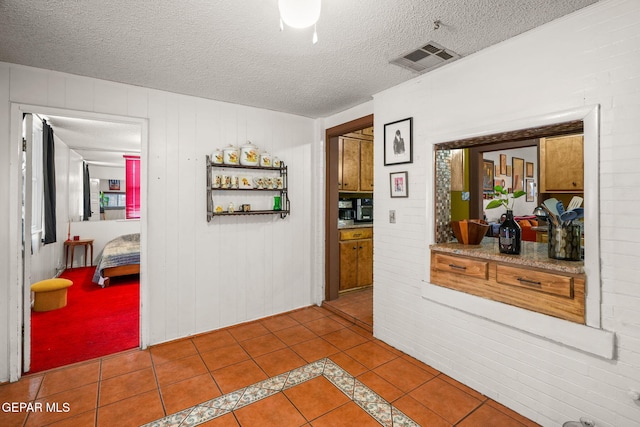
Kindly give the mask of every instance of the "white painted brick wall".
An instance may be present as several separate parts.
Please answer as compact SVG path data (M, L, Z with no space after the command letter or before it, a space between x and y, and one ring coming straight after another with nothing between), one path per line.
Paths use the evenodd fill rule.
M640 226L636 215L640 207L640 167L640 32L640 2L633 0L613 0L600 3L374 96L375 134L383 135L383 124L413 116L414 130L414 162L409 165L383 166L381 138L375 146L375 179L374 327L377 336L545 426L557 426L585 415L594 419L599 427L640 426L640 406L626 395L630 387L640 391L640 251ZM611 361L420 298L422 287L428 286L428 245L433 242L432 159L430 142L457 129L480 129L485 126L593 105L601 105L600 152L600 222L602 301L602 328L616 333L616 358ZM401 170L409 170L410 199L391 199L388 194L389 173ZM397 224L388 224L388 209L396 209Z

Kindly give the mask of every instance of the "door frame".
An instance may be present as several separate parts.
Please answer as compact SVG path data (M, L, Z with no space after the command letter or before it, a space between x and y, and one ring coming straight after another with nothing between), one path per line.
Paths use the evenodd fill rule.
M102 121L126 123L139 125L141 130L141 201L140 236L141 242L140 291L140 348L145 349L149 343L148 307L149 295L147 279L147 239L148 213L147 206L148 184L148 146L149 124L146 118L132 117L18 103L12 102L10 112L10 155L12 159L10 163L10 186L8 203L10 204L10 222L13 226L10 229L9 241L13 243L9 250L12 261L9 270L9 311L8 315L9 353L9 380L13 382L19 380L23 373L23 363L26 346L30 346L31 342L23 342L23 329L30 321L24 322L23 315L32 313L27 308L30 304L30 292L26 292L23 277L24 260L22 254L22 174L21 167L22 145L22 117L24 113L62 116Z
M339 290L339 246L338 223L338 201L339 197L338 186L338 138L345 134L366 128L374 126L374 114L365 116L330 128L325 130L325 155L326 173L325 180L326 184L325 191L325 300L330 301L338 298Z

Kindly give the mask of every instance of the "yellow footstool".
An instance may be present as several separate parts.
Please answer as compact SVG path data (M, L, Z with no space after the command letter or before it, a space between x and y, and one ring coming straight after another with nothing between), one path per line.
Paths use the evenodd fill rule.
M71 280L59 278L54 278L37 282L31 285L31 291L34 292L34 301L33 310L37 312L41 312L53 310L67 306L67 288L74 284Z

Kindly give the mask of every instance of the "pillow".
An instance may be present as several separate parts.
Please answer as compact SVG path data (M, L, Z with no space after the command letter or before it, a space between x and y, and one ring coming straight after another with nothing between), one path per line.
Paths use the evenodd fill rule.
M531 223L527 220L521 220L517 223L522 227L531 227Z

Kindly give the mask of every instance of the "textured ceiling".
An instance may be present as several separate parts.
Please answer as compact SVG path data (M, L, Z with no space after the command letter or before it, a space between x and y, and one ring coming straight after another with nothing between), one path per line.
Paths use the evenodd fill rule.
M111 167L124 167L123 154L140 154L141 148L141 126L134 124L128 124L112 122L39 114L54 130L54 135L79 154L88 163L93 165Z
M20 64L300 115L313 118L325 117L370 100L372 95L418 75L388 62L432 40L464 57L593 3L598 0L322 0L322 11L317 27L319 43L311 44L313 29L279 31L278 0L0 0L0 61ZM114 123L49 117L57 136L91 162L113 162L125 152L140 151L139 127ZM109 151L96 150L100 147L110 147ZM434 21L441 21L435 30Z
M0 0L0 61L21 64L290 113L315 118L328 116L369 100L373 94L415 77L415 73L388 63L393 59L432 40L462 56L466 56L595 2L590 0L323 0L321 16L317 26L319 41L315 46L311 42L313 29L279 31L277 0L57 0ZM432 23L437 20L442 22L437 30Z

